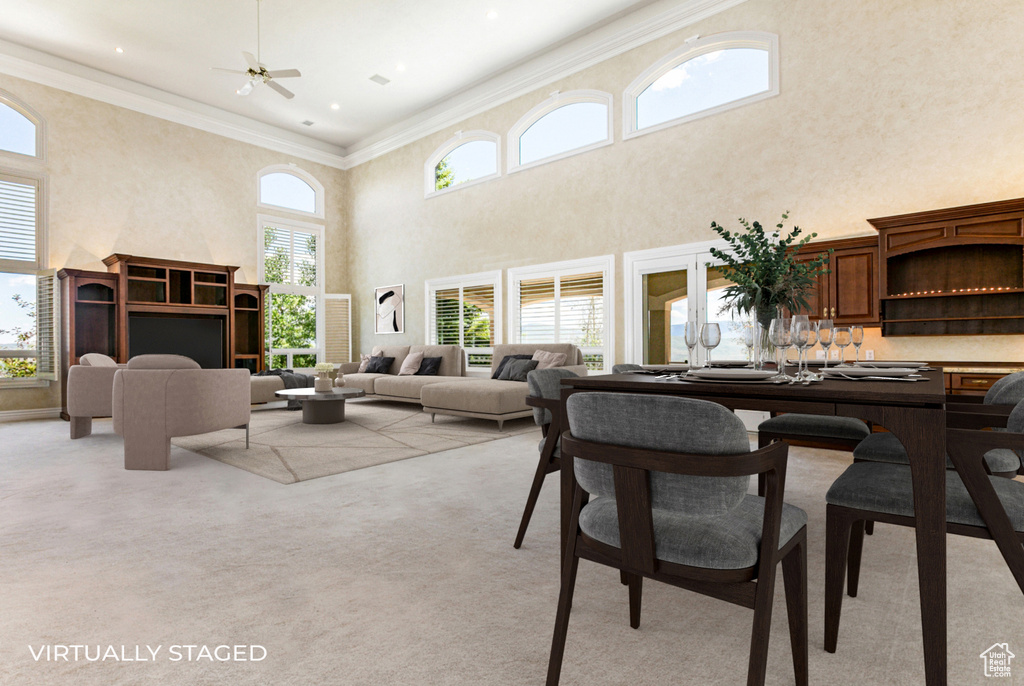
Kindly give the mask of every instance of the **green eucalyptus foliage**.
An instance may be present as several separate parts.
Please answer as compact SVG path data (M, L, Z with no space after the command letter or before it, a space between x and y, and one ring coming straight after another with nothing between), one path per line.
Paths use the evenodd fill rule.
M812 233L797 241L802 231L796 226L784 236L784 223L788 216L787 211L770 234L758 222L739 219L744 231L732 232L712 221L711 227L731 248L730 253L713 247L709 250L713 256L724 262L721 268L724 276L735 283L725 288L724 302L742 312L754 314L762 325L767 326L780 307L795 312L809 309L807 295L815 286L818 275L829 272L826 267L832 250L819 254L814 260L797 262L795 254L818 234Z

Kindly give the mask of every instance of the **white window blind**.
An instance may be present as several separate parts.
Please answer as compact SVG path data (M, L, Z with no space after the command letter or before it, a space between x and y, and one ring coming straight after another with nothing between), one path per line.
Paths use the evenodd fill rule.
M329 294L324 296L325 336L325 362L342 363L352 361L351 330L351 296L347 294Z
M35 267L39 262L37 245L38 233L38 208L39 182L35 180L0 174L0 262L29 264Z
M36 276L36 378L47 380L56 380L58 367L57 350L57 327L56 322L58 281L55 270L49 270Z
M428 304L428 344L460 345L466 350L469 367L490 367L494 344L498 340L500 311L498 301L500 297L500 272L472 277L459 277L427 282Z

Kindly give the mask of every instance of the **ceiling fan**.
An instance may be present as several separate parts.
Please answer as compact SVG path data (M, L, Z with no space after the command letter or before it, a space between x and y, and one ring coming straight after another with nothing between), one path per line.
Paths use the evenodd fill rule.
M277 83L273 79L301 77L301 72L296 69L277 70L271 71L259 61L260 49L260 0L256 0L257 8L257 55L253 56L251 52L243 51L242 54L248 67L246 70L237 70L214 67L211 70L247 75L247 81L242 87L236 90L237 95L246 96L261 82L288 99L294 98L294 93Z

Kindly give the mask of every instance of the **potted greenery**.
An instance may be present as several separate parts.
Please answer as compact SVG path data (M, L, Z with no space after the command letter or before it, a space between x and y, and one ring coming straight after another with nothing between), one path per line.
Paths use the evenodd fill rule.
M798 240L802 230L796 225L788 234L784 234L784 223L788 216L786 211L773 231L768 232L758 223L739 218L743 231L732 232L712 221L711 229L730 245L728 250L710 248L712 255L723 262L721 269L724 276L734 283L725 288L723 299L725 304L753 317L761 328L761 351L770 349L767 334L772 318L782 316L783 309L794 313L809 309L808 294L815 287L817 277L826 272L832 249L808 261L796 261L795 254L818 234L812 233Z

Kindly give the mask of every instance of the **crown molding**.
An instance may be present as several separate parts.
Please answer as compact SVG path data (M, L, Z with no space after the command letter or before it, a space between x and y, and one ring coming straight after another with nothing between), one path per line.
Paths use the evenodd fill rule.
M346 169L346 164L343 148L297 134L120 77L6 41L0 41L0 72L12 76L148 115L335 168Z
M380 133L349 146L346 158L346 168L354 167L535 90L745 2L747 0L686 0L667 9L650 15L640 10L501 74L479 85L386 129Z

